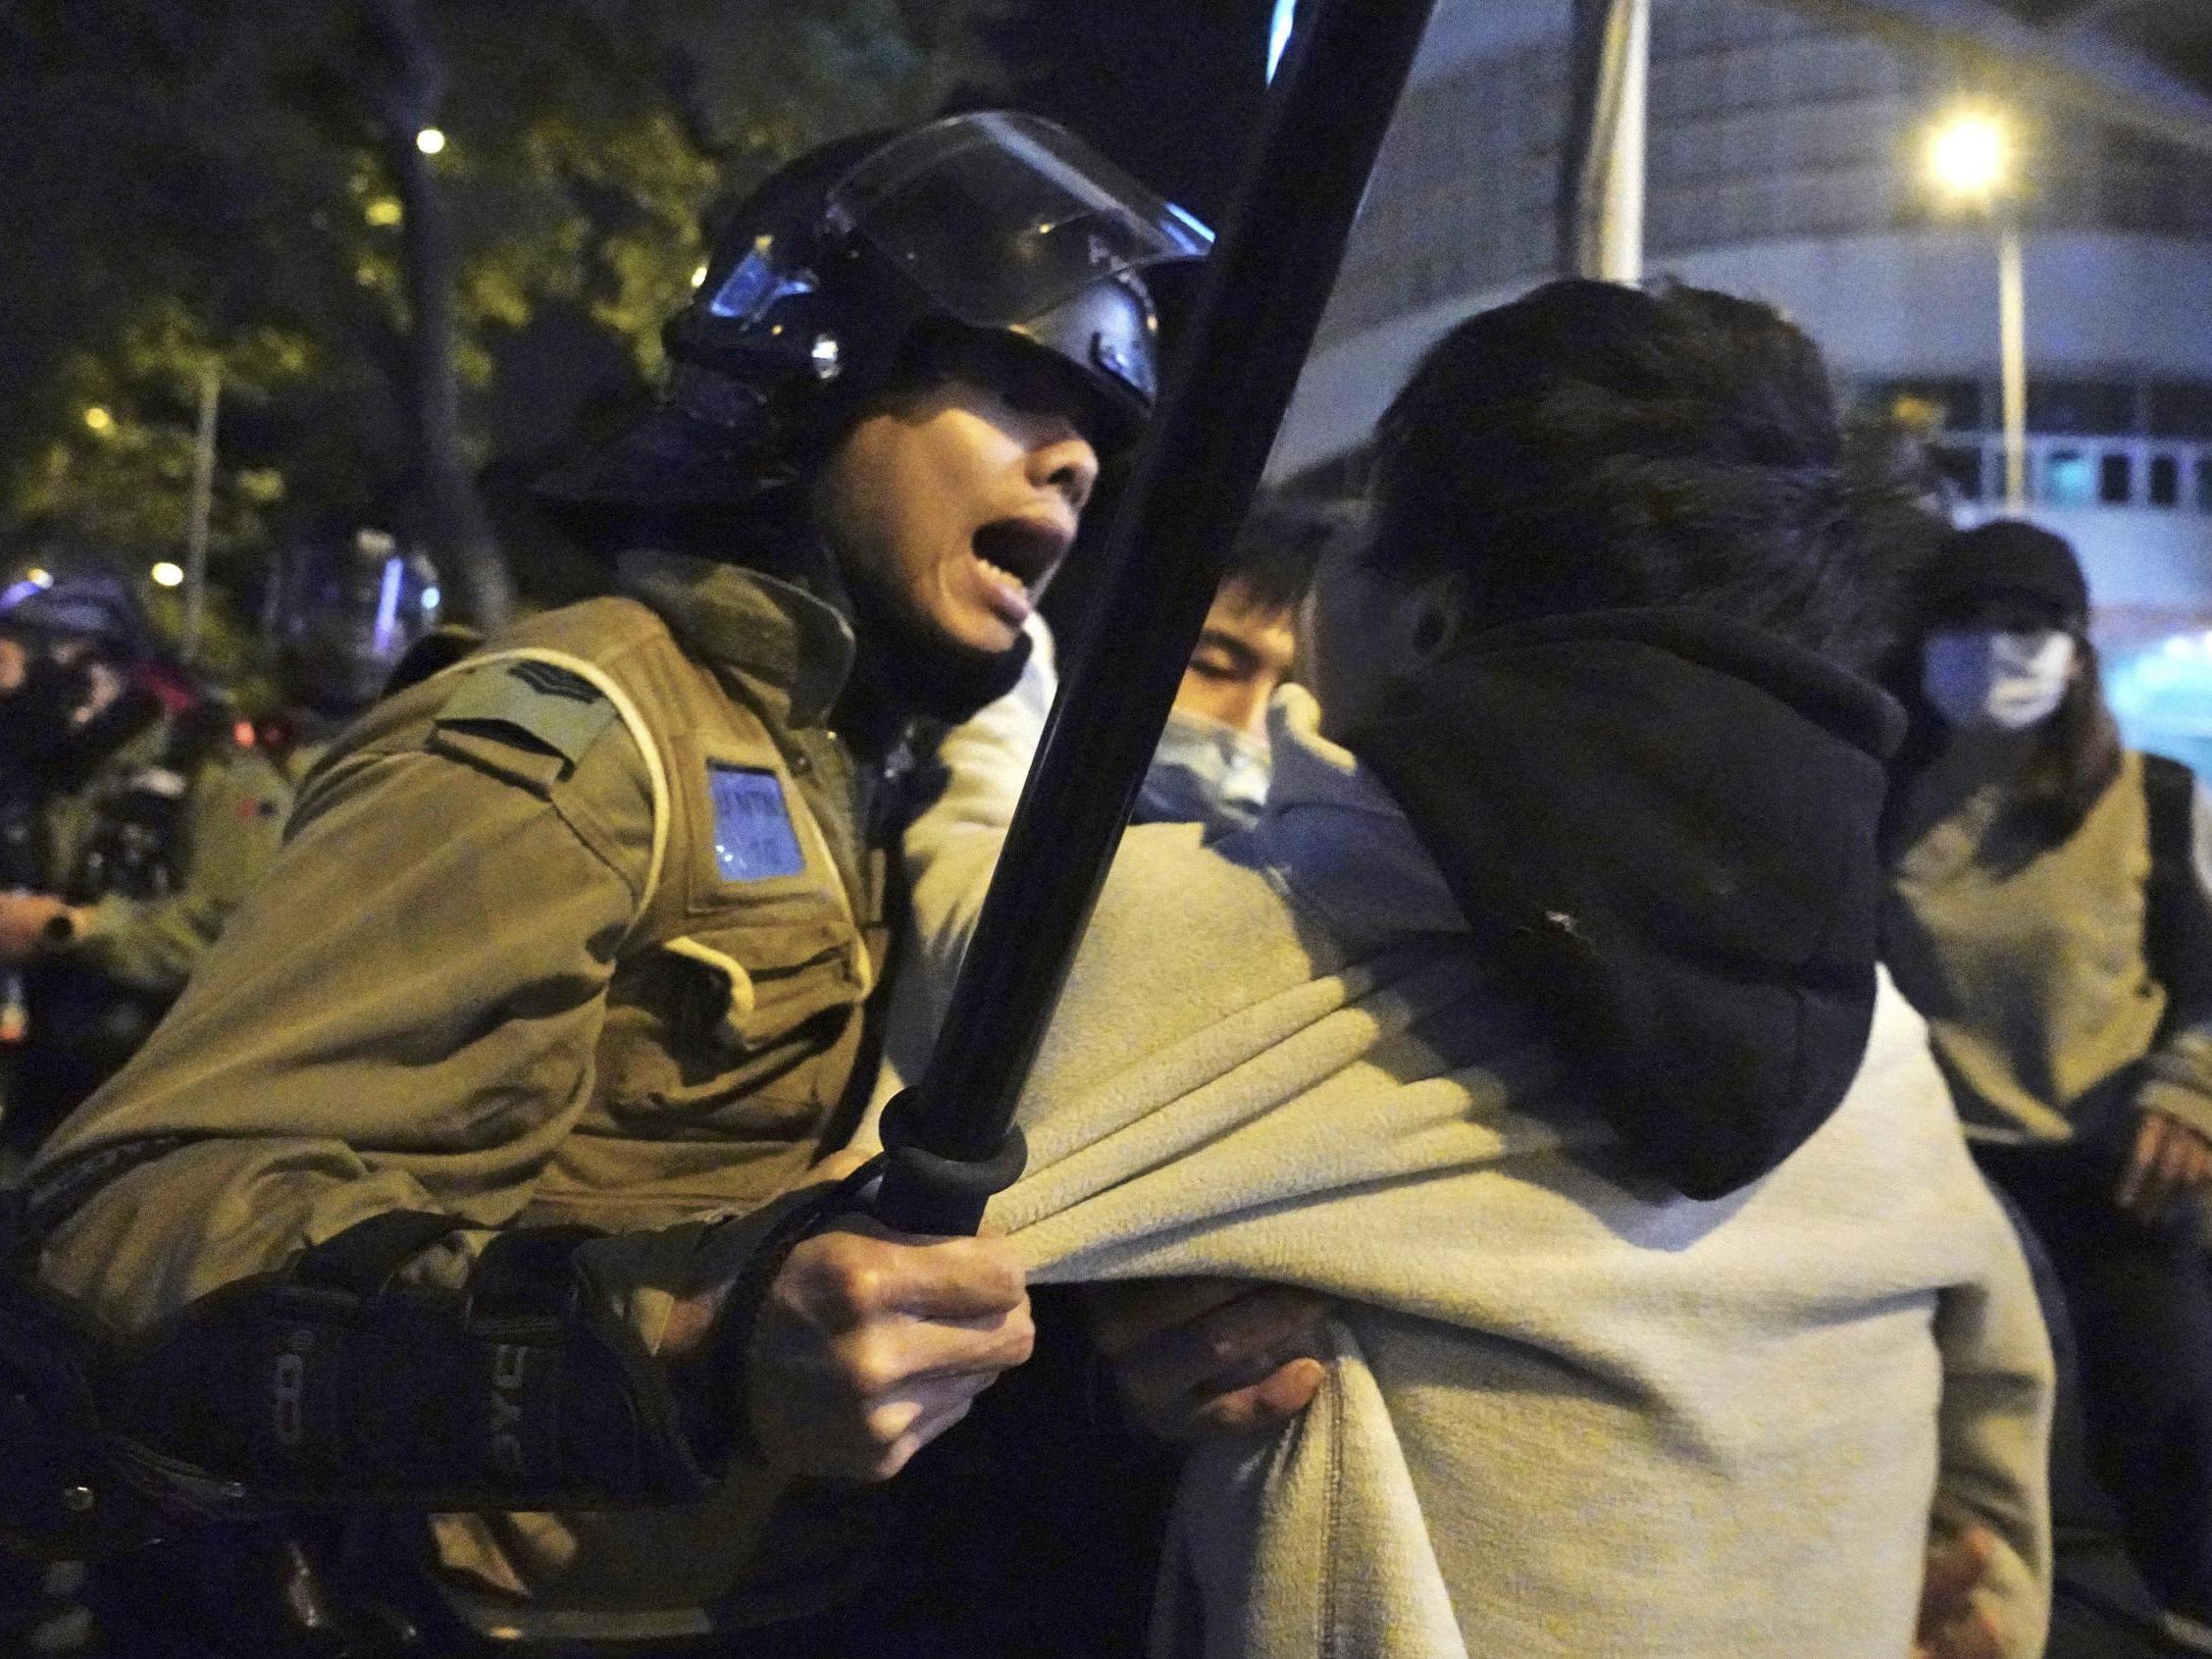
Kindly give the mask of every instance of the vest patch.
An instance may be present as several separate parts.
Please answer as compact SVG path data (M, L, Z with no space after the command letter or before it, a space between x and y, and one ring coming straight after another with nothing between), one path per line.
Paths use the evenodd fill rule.
M802 873L805 863L778 777L772 771L708 762L707 779L714 819L714 850L717 869L725 881L747 882Z

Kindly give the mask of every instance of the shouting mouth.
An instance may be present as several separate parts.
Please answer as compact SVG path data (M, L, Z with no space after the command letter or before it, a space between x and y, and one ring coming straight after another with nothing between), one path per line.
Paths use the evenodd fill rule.
M1063 557L1073 537L1064 526L1041 519L1006 517L982 526L971 538L971 549L984 582L988 601L995 612L1017 629L1026 621L1032 611L1036 595Z

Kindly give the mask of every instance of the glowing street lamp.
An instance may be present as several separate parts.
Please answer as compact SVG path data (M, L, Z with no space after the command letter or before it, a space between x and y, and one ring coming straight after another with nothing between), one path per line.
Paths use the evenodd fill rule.
M182 585L186 576L182 567L172 561L165 560L152 565L149 575L154 584L163 588L175 588Z
M1930 131L1927 152L1928 170L1932 184L1950 197L1988 212L1996 232L1999 286L2000 374L2007 511L2018 514L2026 505L2026 371L2024 272L2019 225L2007 199L2012 174L2012 142L2006 123L1991 113L1969 111L1952 116Z
M426 127L415 134L415 144L419 151L426 156L437 156L446 148L447 139L442 130L435 127Z
M1930 135L1928 150L1929 173L1935 183L1952 196L1987 200L2006 183L2010 168L2010 143L2004 124L1992 116L1975 112L1956 115L1935 129Z

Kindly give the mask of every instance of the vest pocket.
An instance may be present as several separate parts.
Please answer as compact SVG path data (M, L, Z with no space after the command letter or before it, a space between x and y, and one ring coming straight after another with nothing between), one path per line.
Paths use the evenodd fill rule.
M857 939L840 920L719 928L668 941L617 970L597 1058L608 1114L637 1132L655 1122L673 1134L698 1127L772 1134L808 1134L848 1082L865 981Z

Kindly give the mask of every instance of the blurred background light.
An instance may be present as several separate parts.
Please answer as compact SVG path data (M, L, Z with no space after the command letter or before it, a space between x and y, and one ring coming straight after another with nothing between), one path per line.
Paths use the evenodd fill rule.
M1961 112L1940 123L1930 135L1928 153L1929 176L1943 189L1963 197L1987 197L2006 185L2010 165L2010 143L2004 124L1995 116L1982 112Z

